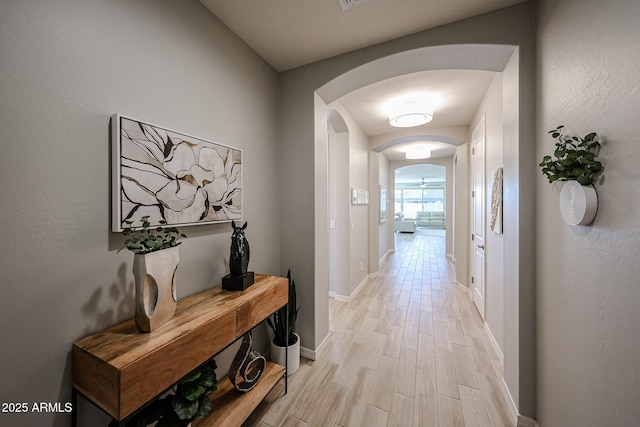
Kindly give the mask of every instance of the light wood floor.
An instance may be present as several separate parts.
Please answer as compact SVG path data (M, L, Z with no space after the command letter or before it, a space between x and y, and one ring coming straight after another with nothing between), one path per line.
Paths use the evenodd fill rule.
M244 426L274 427L279 426L402 426L516 426L516 420L511 418L506 401L501 391L502 365L490 342L476 309L463 288L452 283L452 270L444 255L444 237L418 234L401 234L396 237L396 252L385 259L380 276L370 280L349 304L330 299L330 335L315 361L303 359L299 370L289 378L289 393L283 396L279 387L258 408Z

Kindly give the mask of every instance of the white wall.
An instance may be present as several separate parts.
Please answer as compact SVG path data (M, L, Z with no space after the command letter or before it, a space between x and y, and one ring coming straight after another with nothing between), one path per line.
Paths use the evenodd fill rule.
M538 111L536 164L544 155L552 152L554 144L547 132L564 123L569 134L585 135L594 130L606 140L600 155L606 162L605 181L597 186L599 207L595 222L590 226L569 226L562 221L558 206L559 186L549 184L538 170L536 190L538 234L537 246L538 358L538 420L541 426L610 426L637 425L640 418L640 365L637 360L640 349L640 285L640 262L640 170L636 164L640 154L640 26L640 2L615 0L605 4L596 0L544 0L539 2L538 19Z
M278 192L277 74L196 1L150 1L120 2L96 0L83 2L60 0L55 2L5 1L0 4L0 136L2 147L0 162L2 217L0 231L5 243L0 249L0 270L2 274L0 393L0 402L70 402L72 341L133 316L133 294L132 255L126 251L115 253L124 243L121 235L110 233L109 118L116 111L244 150L244 201L247 236L252 248L251 270L272 274L281 274ZM223 224L184 228L189 237L180 247L181 261L178 270L179 298L214 286L227 271L231 226ZM1 413L0 424L10 426L69 426L69 414L39 414L13 415ZM106 417L84 404L79 425L107 425ZM267 344L263 337L258 344L264 349Z
M493 232L490 227L491 213L492 191L495 170L503 165L503 146L502 75L497 73L487 90L472 121L470 128L474 129L483 116L485 117L485 182L486 186L485 197L485 218L486 222L485 245L485 319L500 349L504 352L504 281L503 277L504 261L504 248L503 235Z

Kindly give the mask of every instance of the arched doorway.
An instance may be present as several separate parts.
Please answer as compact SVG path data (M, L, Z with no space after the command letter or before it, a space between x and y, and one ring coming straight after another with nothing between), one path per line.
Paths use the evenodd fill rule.
M526 194L530 184L519 180L523 174L530 172L531 166L521 160L532 154L528 145L524 149L520 144L520 136L528 137L525 131L530 127L533 109L523 108L519 100L525 90L520 88L521 78L518 47L506 45L451 45L427 47L399 53L370 62L348 71L316 89L315 102L316 116L330 103L352 90L377 80L415 71L443 69L473 69L505 72L503 83L506 105L504 115L504 135L510 146L505 148L505 182L510 179L509 188L505 184L505 222L508 215L511 219L511 230L505 230L505 282L512 280L513 285L505 293L505 331L505 381L518 407L521 395L525 395L527 413L534 394L533 378L525 372L532 372L533 358L521 357L523 350L535 354L535 335L532 329L533 305L523 310L523 298L532 299L533 277L525 272L533 270L533 260L525 256L532 251L522 247L520 240L524 236L532 238L534 228L530 219L532 202ZM327 218L317 214L315 228L314 261L315 291L316 298L314 302L315 334L314 345L319 346L328 332L328 311L322 299L328 294L328 280L324 277L328 267L328 240L324 234ZM318 129L316 125L315 174L316 191L314 195L314 206L327 206L327 193L318 184L326 181L326 157L322 153L325 142L317 143ZM522 327L528 330L522 340ZM526 115L521 123L521 113Z
M349 285L349 266L348 261L350 256L349 207L348 203L349 197L349 130L343 118L338 111L331 109L327 111L328 164L328 183L329 229L329 292L330 296L345 297L350 296Z
M393 181L393 191L392 198L394 214L399 214L405 219L409 219L416 222L417 229L432 230L440 230L446 234L451 227L453 216L451 190L451 172L448 159L438 162L444 164L436 164L437 158L430 162L408 164L393 162L391 177ZM446 254L450 254L451 248L451 238L447 240Z

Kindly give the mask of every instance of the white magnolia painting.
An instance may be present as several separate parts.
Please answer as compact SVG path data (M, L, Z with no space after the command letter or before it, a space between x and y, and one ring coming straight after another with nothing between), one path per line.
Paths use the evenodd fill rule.
M113 231L121 231L126 221L133 221L133 225L139 224L141 216L149 216L152 225L158 225L163 220L169 225L193 225L242 219L242 151L115 114L112 120L114 145L113 150Z

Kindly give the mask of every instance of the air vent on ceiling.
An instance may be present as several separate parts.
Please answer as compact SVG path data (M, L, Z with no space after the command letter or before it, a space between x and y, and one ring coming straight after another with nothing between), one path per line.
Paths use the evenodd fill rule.
M339 3L343 11L352 8L368 1L369 0L338 0Z

